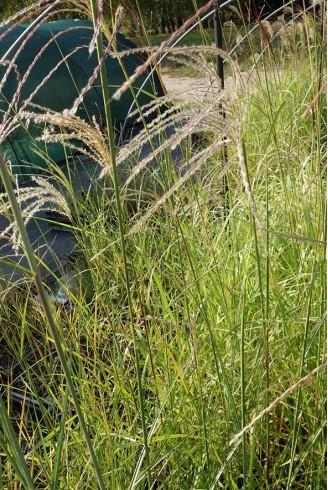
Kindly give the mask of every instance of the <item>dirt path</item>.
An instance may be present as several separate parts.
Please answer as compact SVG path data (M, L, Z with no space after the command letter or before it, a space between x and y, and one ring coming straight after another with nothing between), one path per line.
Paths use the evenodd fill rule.
M203 90L205 82L205 79L192 77L172 77L166 73L162 75L165 86L169 94L174 93L179 94L179 98L185 100L192 99L198 92Z
M202 98L209 87L209 83L207 78L195 77L184 77L170 76L168 72L163 72L162 76L165 86L169 94L177 94L177 98L182 101L186 101L186 102L201 98ZM228 92L233 90L235 86L235 78L230 76L225 78L225 88ZM249 74L245 72L245 82ZM218 92L219 90L219 85L216 81L217 87ZM215 84L212 84L211 86L215 88Z
M171 76L169 72L163 71L161 75L167 90L169 94L177 94L177 99L185 101L190 101L203 97L206 91L209 87L209 81L207 77L187 77ZM252 92L258 90L261 85L261 79L263 82L265 76L274 82L277 72L268 70L267 72L257 70L253 71L244 71L240 72L242 82L245 87L241 89ZM236 79L232 76L227 76L225 79L225 89L227 93L233 94L236 90ZM279 68L279 76L283 74L283 70ZM216 81L218 92L219 88L218 81ZM215 87L215 84L211 84L211 88Z

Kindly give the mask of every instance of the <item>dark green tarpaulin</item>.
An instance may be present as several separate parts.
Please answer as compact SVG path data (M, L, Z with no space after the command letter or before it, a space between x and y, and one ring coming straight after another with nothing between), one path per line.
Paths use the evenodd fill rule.
M32 102L47 108L58 111L71 108L79 92L85 87L97 64L96 50L90 55L88 50L93 34L93 27L90 22L79 20L62 20L41 25L27 41L22 51L15 60L16 68L12 69L1 91L0 108L0 121L2 120L20 81L25 76L35 59L36 61L23 86L18 103L12 112L11 116L56 66L60 64L33 97ZM28 175L41 169L45 164L41 158L34 153L35 142L34 138L40 134L43 128L29 125L28 130L21 127L12 132L2 146L2 150L10 161L15 174ZM139 53L126 56L122 59L124 70L116 58L107 57L105 64L109 83L110 95L123 83L127 75L131 75L139 65L143 63L145 58ZM84 102L80 107L77 114L87 120L94 115L100 124L104 121L104 111L99 76L85 97ZM112 103L113 120L117 129L123 124L133 100L133 95L129 89L120 100ZM1 58L25 29L27 25L11 26L0 27L0 56ZM141 106L149 102L155 95L164 95L158 78L155 74L145 85L138 97L138 101ZM53 161L60 162L65 156L64 148L58 144L45 145L38 143L39 148L46 152ZM118 34L116 40L116 48L119 52L136 46L123 36ZM134 84L135 92L141 87L147 75L143 73ZM0 69L0 81L8 69L8 65L2 65ZM19 47L11 53L8 60L12 60ZM41 53L42 46L48 43L46 49ZM104 37L104 44L108 41ZM134 124L132 119L129 124ZM66 56L66 60L60 63Z

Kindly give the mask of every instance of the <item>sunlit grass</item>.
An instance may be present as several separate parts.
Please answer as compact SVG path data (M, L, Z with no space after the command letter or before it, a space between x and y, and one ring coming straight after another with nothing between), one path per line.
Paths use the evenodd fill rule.
M225 102L226 121L222 121L222 108L216 99L207 115L206 99L198 108L205 130L197 148L186 154L190 166L197 165L196 157L206 148L214 148L191 179L178 186L182 178L171 159L171 143L156 157L161 167L152 190L116 187L116 204L110 182L75 199L73 220L78 246L68 265L75 278L67 287L73 307L70 312L53 303L51 313L75 391L75 400L56 350L56 340L29 278L23 288L3 292L1 305L2 339L18 364L3 383L2 425L8 424L8 414L16 434L15 441L5 430L0 437L3 488L13 488L25 479L21 473L19 445L36 488L98 488L95 473L76 409L77 403L83 415L105 488L183 489L198 488L293 489L325 487L325 376L321 367L325 362L326 329L325 194L324 165L326 158L326 114L323 97L310 106L325 80L324 45L319 35L309 38L315 24L310 17L304 17L305 41L293 52L281 44L275 58L267 48L242 90ZM222 151L212 143L223 140L221 131L226 131L228 196L222 196ZM140 134L126 147L132 160L145 172L146 164L132 153L142 141ZM24 397L20 408L13 408L11 394L14 389ZM248 40L250 52L262 52L253 38ZM36 409L27 404L30 398L38 401ZM190 51L187 62L200 60ZM166 193L167 198L157 207L160 197ZM191 113L191 104L180 113Z

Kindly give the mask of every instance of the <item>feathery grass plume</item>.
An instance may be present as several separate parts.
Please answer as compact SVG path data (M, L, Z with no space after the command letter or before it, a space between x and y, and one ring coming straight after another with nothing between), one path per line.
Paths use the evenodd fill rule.
M227 7L233 14L237 16L238 19L239 17L239 20L243 20L243 16L241 12L238 8L233 5L228 5Z
M236 24L231 20L224 22L223 26L226 27L236 28Z
M240 170L240 174L242 179L244 190L248 200L250 208L256 224L261 233L263 240L264 245L265 243L263 231L263 226L260 219L257 208L251 189L245 158L244 147L244 143L242 137L242 129L240 126L234 133L235 137L235 141L239 163Z
M95 35L93 36L93 40L89 47L89 49L91 52L96 45L95 41L100 29L109 41L112 36L113 29L110 29L107 20L106 22L105 14L109 14L113 10L111 0L100 0L98 3L99 14L96 20L96 24ZM70 1L71 6L75 6L75 10L82 18L86 18L92 21L92 11L91 4L90 0L74 0ZM121 11L123 9L119 4L115 12ZM115 25L115 20L112 24Z
M283 47L288 54L294 51L294 47L293 49L295 37L294 36L295 31L293 23L291 24L287 24L282 27L279 31L280 39L281 39L281 43Z
M115 19L115 24L112 33L105 50L104 51L102 59L97 65L92 75L89 79L86 86L81 90L78 97L75 101L70 111L75 114L83 100L87 92L91 89L93 84L100 72L102 66L106 58L112 49L113 45L115 42L116 36L120 28L122 20L123 10L122 8L118 8L116 12ZM91 54L95 47L96 40L101 28L101 16L95 30L95 31L89 47L89 53Z
M235 79L236 93L243 84L242 78L237 64L224 52L213 47L199 47L175 48L165 49L181 64L190 63L202 73L207 75L208 80L198 94L192 107L188 104L173 105L166 111L160 114L119 150L117 162L120 167L127 169L131 158L153 139L157 141L154 151L141 158L125 180L126 187L150 162L155 162L156 157L180 145L192 132L199 133L218 131L229 139L224 126L230 124L222 116L222 108L224 104L224 93L219 88L219 84L215 71L211 65L205 62L204 56L222 56L232 67ZM32 120L36 123L47 124L46 128L39 139L48 143L59 142L92 158L103 166L102 177L107 174L111 175L111 167L107 139L94 119L92 126L69 111L59 113L43 109L37 106L38 112L25 111L20 113L20 117L27 121ZM150 102L144 109L144 116L155 115L165 104L170 105L180 94L172 94ZM175 123L180 129L159 143L161 138L165 131ZM122 52L110 54L114 57L122 57L130 54L130 50ZM180 163L180 170L191 163ZM81 149L74 141L80 141L84 145ZM224 107L225 113L229 114L229 107ZM129 116L135 117L137 111ZM54 127L62 129L55 131ZM194 162L198 169L197 162Z
M296 43L295 44L296 33L301 34L300 27L297 26L298 22L295 18L295 12L293 6L286 6L283 10L283 22L279 23L281 26L278 32L280 36L281 41L284 48L287 53L293 53L295 49Z
M18 84L15 92L5 111L3 113L0 128L0 141L4 141L17 126L18 125L21 112L25 110L32 101L36 94L59 67L80 48L76 48L76 50L69 53L58 62L58 63L37 86L27 99L23 101L19 108L18 106L23 86L27 83L32 70L42 54L52 42L56 42L56 38L61 35L64 31L58 33L50 40L42 46L39 52L27 69L23 75L19 74L15 61L21 52L25 49L27 49L27 44L29 40L33 35L40 24L36 24L23 40L10 61L4 60L4 64L9 66L1 80L0 85L0 92L7 79L11 71L14 70ZM2 35L4 36L13 28L11 27ZM73 27L65 31L78 29L78 27ZM47 15L50 17L51 13Z
M136 231L149 217L214 155L222 146L235 139L236 124L229 120L230 109L226 102L226 94L221 89L216 73L211 64L206 64L204 56L221 56L231 65L234 75L235 97L234 106L241 103L236 98L241 86L246 101L246 92L238 66L226 53L213 47L204 47L167 48L166 51L181 65L188 63L199 69L201 74L207 73L207 79L192 103L180 103L161 113L118 151L117 161L126 189L130 184L151 163L150 176L143 189L147 192L147 185L152 188L151 179L154 183L155 176L159 171L157 160L165 161L172 150L183 144L190 134L203 134L210 133L214 135L215 141L207 148L184 161L172 162L179 180L149 209L144 217L139 220L137 227L133 227L132 233ZM68 111L63 113L49 111L42 113L34 113L26 111L21 114L24 119L49 125L40 138L44 142L52 143L59 142L92 158L104 167L100 177L111 173L110 159L107 141L94 119L93 127ZM154 101L144 107L144 115L156 114L160 108L179 98L179 94L174 93ZM258 224L260 223L254 201L247 182L241 160L241 171L251 208ZM154 150L142 155L142 150L151 141L156 142ZM239 111L240 123L238 131L240 130L245 112ZM129 51L112 55L121 57L129 54ZM85 145L82 149L73 141L80 141ZM59 133L50 127L65 129ZM165 132L173 127L177 129L169 134ZM224 110L226 117L222 115Z
M61 112L52 111L34 104L31 106L37 108L39 112L24 111L19 115L24 121L44 124L45 128L41 136L36 139L48 143L60 143L91 158L104 167L108 167L108 174L111 174L110 165L110 156L108 146L107 138L102 131L94 116L90 124L79 117L73 114L68 110ZM82 142L84 146L81 147L77 142Z
M60 32L53 36L48 42L43 44L38 54L34 59L25 73L23 77L20 82L14 97L9 106L7 112L9 114L14 106L21 92L22 87L27 81L30 75L31 71L42 54L48 47L51 43L56 42L56 39L64 33L78 29L79 29L78 25L77 27L72 27ZM34 97L37 93L48 80L58 69L61 65L66 63L68 59L78 51L84 47L80 46L71 51L66 55L61 58L59 62L55 65L35 88L33 92L31 92L28 98L24 101L19 109L15 115L16 118L19 118L22 111L24 111L32 102Z
M143 217L138 217L138 223L132 227L130 234L140 229L147 219L191 177L225 145L232 141L240 141L238 136L236 140L236 131L240 133L246 112L244 105L247 100L247 93L238 67L234 61L222 51L211 47L186 47L167 50L179 63L191 62L194 67L199 67L204 75L204 54L219 55L225 58L229 63L233 70L235 81L234 85L235 89L234 93L229 95L229 102L226 93L220 89L220 83L215 72L208 63L206 70L208 77L204 81L204 86L195 95L194 100L190 100L186 103L181 102L176 110L170 109L156 118L134 138L121 149L118 154L118 165L126 165L125 161L129 159L135 151L137 162L131 165L131 170L125 182L127 187L145 168L151 162L151 173L157 169L155 159L160 156L165 160L167 154L173 149L181 146L190 134L210 134L213 141L205 149L177 162L173 162L177 176L177 180L147 211ZM245 176L244 167L241 160L242 177L248 190L247 196L250 201L250 206L259 226L260 221L252 195ZM151 137L157 140L156 149L142 157L139 152ZM150 110L179 98L179 94L173 93L152 104ZM243 87L244 101L242 105L239 95L240 87ZM170 127L174 127L175 131L170 134L165 134L165 130ZM238 125L234 118L230 119L231 113L238 114ZM229 167L230 162L222 170L222 177ZM161 131L165 137L161 143ZM224 110L226 117L222 117ZM240 107L236 112L235 107Z
M32 176L31 180L36 185L24 186L17 186L15 190L16 199L20 207L25 226L27 225L30 220L34 218L39 211L44 210L49 210L58 212L71 218L71 211L67 201L61 192L52 185L49 180L41 176ZM22 242L20 232L15 221L10 218L10 223L0 234L0 238L6 238L11 244L16 254L18 254L20 248L22 248ZM1 212L9 218L11 214L10 211L10 204L6 193L0 193L1 207Z
M223 94L217 94L215 87L205 87L199 91L194 100L193 107L182 103L178 104L171 110L154 120L134 138L121 149L118 154L118 164L124 167L133 154L136 154L137 161L130 170L125 185L129 185L136 176L150 163L152 163L152 170L156 170L156 157L162 155L164 159L166 153L173 151L181 145L184 147L184 143L191 134L205 134L209 132L220 131L220 135L226 135L226 120L219 114L213 114L213 104L219 105L223 99ZM156 148L151 152L142 157L139 153L149 141L150 138L156 141ZM191 160L176 162L176 170L178 174L184 172L184 168L189 167L190 170ZM176 93L172 93L169 97L162 98L163 102L174 102L180 95ZM160 137L165 135L165 139ZM173 127L174 131L170 131Z
M0 140L4 141L13 129L13 127L17 121L15 117L12 114L17 106L21 93L22 86L23 86L26 79L26 73L24 80L22 76L20 75L15 62L19 54L24 48L35 30L35 27L23 40L21 44L18 48L16 52L10 60L3 60L3 64L8 66L7 70L1 79L0 86L0 91L1 91L10 74L13 69L18 85L18 86L11 101L9 102L8 107L3 113L2 118L0 130ZM13 27L12 25L0 38L4 38L6 34L11 31Z
M199 133L219 131L224 132L225 121L219 108L224 106L224 110L229 112L229 108L224 105L225 93L221 90L217 76L212 66L204 61L204 55L215 56L220 53L232 66L235 76L235 84L237 88L243 84L238 67L224 52L213 47L185 47L183 48L172 48L165 50L172 58L176 62L182 65L191 65L205 76L203 85L198 87L197 92L188 102L173 102L181 99L180 93L172 93L157 100L144 107L144 115L155 114L157 109L166 105L171 107L154 119L134 138L120 149L118 155L118 163L122 164L133 151L137 153L150 138L157 137L168 128L177 125L178 130L167 136L161 144L157 145L153 155L157 155L167 150L178 147L190 133ZM143 158L138 158L138 164L134 169L128 180L128 184L152 159L152 155L147 155Z
M236 44L240 44L243 40L243 37L241 33L239 32L237 32L235 40Z
M261 21L261 25L265 31L267 36L269 37L267 38L271 41L274 35L274 29L272 23L264 19L264 20Z
M307 35L308 41L313 45L317 34L312 24L312 21L311 23L307 22L307 24L305 27L306 37ZM306 43L306 41L304 41L304 46Z
M304 47L306 43L305 28L304 23L302 22L295 22L295 30L298 36L301 47Z
M97 37L99 36L101 32L101 28L103 21L103 14L104 4L103 0L99 0L98 3L98 15L95 23L94 28L93 36L90 43L88 51L90 55L91 55L96 48Z
M286 26L285 16L283 15L281 15L277 17L273 24L274 24L274 28L273 26L275 32L280 35L281 30Z
M169 39L163 42L148 58L144 64L137 67L135 71L122 85L113 95L113 100L119 100L123 94L143 72L147 70L150 65L155 61L164 50L168 47L191 25L200 17L209 10L216 0L209 0L203 7L199 8L197 12L186 21L185 21L183 25L171 35Z
M152 206L147 210L143 216L139 216L136 224L133 225L127 235L130 236L138 232L152 215L162 206L163 206L170 197L190 178L218 151L228 142L223 136L222 140L215 140L213 143L203 150L199 151L196 156L189 159L188 163L190 164L191 168L186 171L169 189L165 194L158 198ZM219 174L219 177L222 178L230 167L231 162L229 160L226 165L222 169Z
M295 11L294 7L290 5L288 5L283 8L283 14L284 16L288 16L288 15L292 16L292 20L295 12Z

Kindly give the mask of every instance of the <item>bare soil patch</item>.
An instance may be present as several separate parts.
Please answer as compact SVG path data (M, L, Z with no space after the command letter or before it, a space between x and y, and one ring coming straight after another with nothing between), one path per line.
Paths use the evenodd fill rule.
M165 86L169 95L176 94L178 100L186 102L191 102L204 97L204 93L209 87L209 81L207 77L187 77L171 76L167 71L161 74ZM228 92L236 88L235 85L235 78L231 76L225 77L225 90ZM220 90L218 80L216 80L211 83L212 88L216 86L219 93ZM244 72L242 78L246 80L249 76L249 73Z

